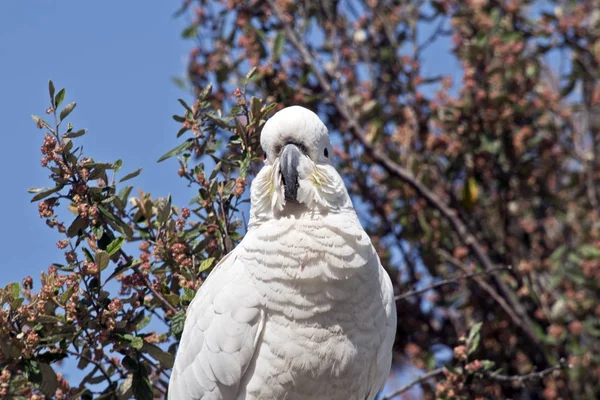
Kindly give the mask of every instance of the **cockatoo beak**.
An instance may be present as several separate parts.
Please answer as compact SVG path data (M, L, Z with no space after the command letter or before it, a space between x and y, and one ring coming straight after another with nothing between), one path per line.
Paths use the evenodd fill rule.
M297 202L297 196L299 184L298 183L298 167L302 153L298 146L292 143L290 143L285 145L280 154L280 169L283 179L285 190L285 200Z

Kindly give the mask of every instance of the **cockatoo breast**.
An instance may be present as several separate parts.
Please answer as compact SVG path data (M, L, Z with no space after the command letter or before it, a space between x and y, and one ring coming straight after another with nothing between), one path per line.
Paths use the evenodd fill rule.
M347 399L368 399L372 390L373 364L386 331L387 318L382 293L379 261L367 236L353 213L312 216L308 214L285 217L262 224L241 246L243 250L240 255L255 286L259 287L266 318L260 345L248 370L248 382L240 388L238 398L273 399L338 399L340 393L351 393Z

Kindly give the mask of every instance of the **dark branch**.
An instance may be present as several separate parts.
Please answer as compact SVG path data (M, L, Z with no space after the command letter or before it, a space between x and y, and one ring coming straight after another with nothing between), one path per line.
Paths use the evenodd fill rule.
M567 359L561 358L558 365L553 366L538 372L533 372L528 374L522 375L507 376L501 374L493 373L486 375L487 378L501 382L505 382L516 383L522 384L524 381L537 379L540 380L549 375L555 371L567 368L569 367L566 362Z
M414 386L423 382L429 379L437 376L442 374L445 368L439 368L420 376L412 381L389 394L382 398L382 400L389 400L409 390Z
M496 267L491 271L484 271L469 273L463 275L448 279L443 280L427 286L423 288L416 290L412 290L400 295L395 296L395 300L397 301L405 299L409 297L415 296L446 285L456 283L461 280L479 277L483 275L487 275L493 272L506 269L510 270L512 268L509 266L507 267Z

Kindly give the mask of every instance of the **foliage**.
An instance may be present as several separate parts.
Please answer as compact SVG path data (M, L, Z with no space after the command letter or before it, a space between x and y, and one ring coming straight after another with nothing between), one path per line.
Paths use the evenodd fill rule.
M284 0L206 2L186 0L178 14L192 14L192 21L182 37L196 40L189 57L188 82L197 99L192 106L182 103L180 144L160 158L178 157L180 177L199 191L188 207L173 206L169 198L155 198L122 183L141 171L118 178L122 162L100 163L84 156L75 142L87 132L63 123L76 104L63 105L66 91L50 89L52 123L33 117L44 136L42 165L51 172L52 188L31 189L41 217L64 237L57 244L66 257L41 275L41 288L34 293L32 277L0 290L1 395L25 398L117 397L145 399L164 394L186 308L208 271L242 236L247 183L260 165L259 132L270 112L283 105L300 104L319 112L332 132L339 169L345 178L356 208L397 288L399 325L395 348L399 358L431 373L421 386L426 398L595 398L600 389L600 188L600 4L594 0L567 2L456 0L406 2L370 1L293 2ZM450 67L437 76L428 76L432 48L449 48L448 62L456 62L462 75L455 79ZM81 382L68 382L53 370L65 358L76 360L87 374ZM440 344L453 349L453 358L440 356ZM436 288L400 295L428 285Z

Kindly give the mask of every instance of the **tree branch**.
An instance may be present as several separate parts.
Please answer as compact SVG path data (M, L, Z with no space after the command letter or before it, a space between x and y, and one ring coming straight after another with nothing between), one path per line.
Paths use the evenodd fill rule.
M465 223L459 217L457 212L450 207L422 183L409 171L402 167L392 160L383 152L375 147L368 141L366 133L355 119L348 102L343 93L337 94L334 90L329 80L324 73L324 68L315 61L307 47L298 36L290 24L286 20L285 15L274 0L267 0L275 15L280 22L287 40L297 49L305 64L310 66L324 92L331 101L338 112L348 123L351 135L362 145L366 153L374 162L378 164L391 176L401 180L407 184L433 208L438 210L449 223L459 238L472 252L477 260L492 277L512 307L519 316L520 326L535 345L541 349L545 348L542 343L537 337L531 320L513 292L500 278L494 270L495 266L478 240L469 230Z
M474 277L474 279L478 285L494 299L504 310L511 319L513 323L521 328L526 331L526 329L523 325L523 321L521 319L510 306L500 294L489 284L479 277ZM461 269L465 272L469 271L467 267L457 259L449 254L444 250L438 249L437 253L445 260L453 264Z
M522 375L507 376L505 375L493 373L485 375L490 379L502 382L515 382L521 384L525 381L530 380L536 379L540 380L549 375L555 371L570 367L566 363L566 359L561 358L558 365L553 366L538 372L533 372L528 374Z
M389 400L409 390L416 385L421 383L429 379L437 376L443 373L445 368L439 368L434 370L420 376L412 381L389 394L382 398L381 400Z
M484 271L468 273L452 278L443 280L427 286L421 289L416 290L412 290L400 295L395 296L395 300L397 301L405 299L409 297L415 296L448 284L456 283L461 280L479 277L483 275L487 275L493 272L506 269L510 270L512 268L510 266L506 267L500 266L495 268L491 271Z
M172 305L168 301L161 293L154 288L151 282L145 274L140 270L138 266L133 266L132 268L133 270L143 282L144 284L161 304L165 308L170 311L174 314L178 312L177 308ZM119 253L128 263L132 263L132 257L129 256L123 249L119 249ZM116 237L112 231L106 228L105 233L109 237L111 241L114 241Z
M509 376L496 373L480 374L482 377L500 382L521 384L527 380L542 379L555 371L568 367L564 358L562 358L558 365L553 366L538 372L534 372L523 375L513 375ZM442 374L446 368L442 367L431 371L416 378L414 380L385 396L380 400L389 400L409 390L416 385L421 383L427 380Z

